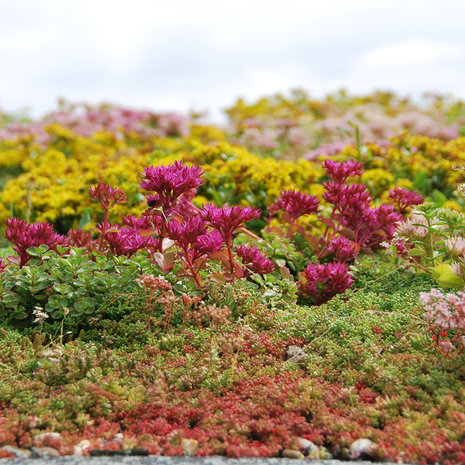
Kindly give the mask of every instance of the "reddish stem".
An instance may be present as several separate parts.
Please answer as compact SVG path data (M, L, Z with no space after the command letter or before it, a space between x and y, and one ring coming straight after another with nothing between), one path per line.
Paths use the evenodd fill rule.
M108 227L108 206L104 206L104 221L102 227L102 231L101 229L99 244L98 248L101 253L103 250L103 243Z
M226 249L227 247L229 261L231 270L230 270L232 274L234 271L234 260L231 248L231 246L229 240L226 244Z
M198 289L202 288L202 284L199 278L198 273L199 272L195 272L195 267L192 261L192 259L188 253L188 251L184 251L184 252L188 266L188 268L197 286Z

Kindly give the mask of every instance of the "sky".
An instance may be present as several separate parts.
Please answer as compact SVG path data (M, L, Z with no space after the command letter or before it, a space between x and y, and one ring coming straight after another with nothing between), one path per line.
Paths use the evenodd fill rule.
M312 96L319 97L344 87L351 93L367 93L377 89L394 91L400 94L417 96L429 90L465 99L465 1L458 0L130 0L0 0L0 109L12 112L26 110L35 117L56 108L57 99L63 97L71 101L92 103L111 102L135 108L183 112L209 110L213 120L239 97L252 101L262 96L297 88L306 89Z

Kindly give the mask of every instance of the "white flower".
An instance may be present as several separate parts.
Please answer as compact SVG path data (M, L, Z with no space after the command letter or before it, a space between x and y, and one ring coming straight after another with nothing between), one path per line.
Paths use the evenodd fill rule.
M41 307L40 306L36 306L35 308L34 306L33 314L36 318L35 317L34 323L37 323L42 324L49 316L47 313L43 312Z

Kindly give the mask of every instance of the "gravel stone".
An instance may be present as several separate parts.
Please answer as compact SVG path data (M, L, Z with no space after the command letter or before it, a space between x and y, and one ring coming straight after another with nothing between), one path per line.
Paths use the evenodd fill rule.
M64 457L49 459L35 458L37 459L24 458L0 459L0 465L109 465L370 465L366 462L356 461L346 462L335 460L318 460L314 461L283 458L271 458L267 459L259 458L227 458L219 456L203 457L174 457L158 456L136 457L127 456L107 457L87 457L68 456ZM384 462L383 465L399 465L392 462Z

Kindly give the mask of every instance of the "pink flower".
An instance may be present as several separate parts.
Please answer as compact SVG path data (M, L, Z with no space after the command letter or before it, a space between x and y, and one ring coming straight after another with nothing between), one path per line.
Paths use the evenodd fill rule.
M96 247L98 241L93 240L91 232L80 229L70 229L67 234L70 239L73 246L89 249Z
M465 259L465 238L459 236L455 236L445 241L445 245L448 252L455 258L459 258Z
M179 246L186 252L189 250L192 245L196 243L197 239L201 236L205 235L207 231L207 223L198 216L189 219L181 223L177 221L171 221L168 225L168 237L176 241Z
M179 197L198 187L204 181L201 179L202 171L201 167L195 166L190 167L183 165L179 160L167 166L147 167L143 170L145 176L140 185L142 189L156 193L149 202L155 203L149 206L155 207L172 208Z
M456 355L462 352L465 348L465 292L461 291L454 294L444 294L437 289L433 289L428 293L420 293L420 300L426 311L424 317L429 323L429 331L433 334L432 338L435 343L437 348L444 354L448 356Z
M223 239L219 232L215 230L211 231L207 231L207 223L198 216L187 219L181 223L174 221L168 224L168 236L172 239L176 241L178 246L183 250L185 256L194 262L203 256L219 251L223 248Z
M45 244L52 250L57 251L57 245L68 246L69 242L68 238L53 232L53 228L51 224L41 222L30 224L25 221L18 218L8 219L6 221L7 224L5 236L8 241L13 244L13 248L19 256L20 260L19 266L22 267L32 258L27 252L28 247L36 247Z
M349 209L358 213L361 210L367 208L372 200L365 185L356 183L348 185L337 182L324 182L323 185L326 191L323 196L326 201L334 205L336 209L341 212L347 213Z
M323 182L326 191L323 198L334 205L334 209L341 225L350 230L354 237L350 236L360 247L371 248L379 248L381 243L391 239L393 237L397 224L402 220L402 216L398 213L394 211L394 206L390 205L382 204L378 207L370 208L371 198L366 187L362 184L352 184L348 185L337 182Z
M107 210L113 206L117 203L126 203L127 201L126 193L123 190L112 188L109 185L99 182L97 186L91 186L89 189L89 194L90 198L98 201L104 210Z
M270 273L274 270L275 266L272 260L268 259L264 256L262 254L259 249L251 247L247 247L243 245L236 247L236 253L242 260L243 265L249 270L256 273L261 274L265 274ZM245 276L250 275L250 273L246 270Z
M131 228L133 228L139 231L150 230L159 226L161 219L159 216L153 216L147 215L140 217L136 217L132 215L126 216L128 217L123 216L121 217L123 224Z
M5 271L6 266L7 268L7 263L4 263L2 258L0 258L0 273L6 272Z
M400 213L405 213L407 208L411 206L416 205L423 204L424 200L421 194L416 193L400 187L396 187L389 192L389 196L394 202L397 208Z
M381 243L388 241L392 239L396 230L398 223L402 220L402 216L394 210L394 205L381 204L379 207L375 207L364 210L361 215L357 217L353 216L343 216L343 224L347 227L351 228L355 233L354 241L358 243L361 247L376 249L381 248Z
M272 215L280 210L283 210L287 212L293 220L295 220L302 215L315 213L318 211L319 199L314 196L292 190L281 192L281 196L276 203L271 205L268 209Z
M197 192L197 189L191 189L191 190L182 195L179 199L171 213L174 216L178 216L183 218L188 219L199 214L200 210L192 203L195 196Z
M319 305L329 300L335 295L343 293L352 285L353 281L349 273L349 268L345 265L341 263L314 264L310 263L302 274L302 278L298 285L300 293L310 298L312 304Z
M219 251L223 248L224 244L223 239L221 235L218 231L214 230L210 230L205 234L198 237L195 244L195 250L197 254L202 255L207 255Z
M207 221L210 225L220 233L226 245L231 243L234 233L236 233L243 223L251 220L260 218L261 213L259 209L254 207L242 207L238 206L230 207L226 205L220 208L219 208L214 204L204 205L200 213L202 218Z
M110 251L115 255L120 256L122 255L127 256L131 256L139 250L149 248L158 248L158 239L147 236L141 236L136 228L126 227L127 228L116 227L120 230L117 232L107 232L105 236L105 240L110 248ZM112 226L113 229L116 226Z
M361 175L363 172L363 164L359 162L354 160L350 160L346 162L338 162L327 159L322 164L328 175L331 178L336 182L342 183L348 179L346 178Z
M328 249L335 257L338 262L343 263L353 260L359 253L360 249L359 245L354 242L343 236L338 236L337 238L333 238L330 243Z

